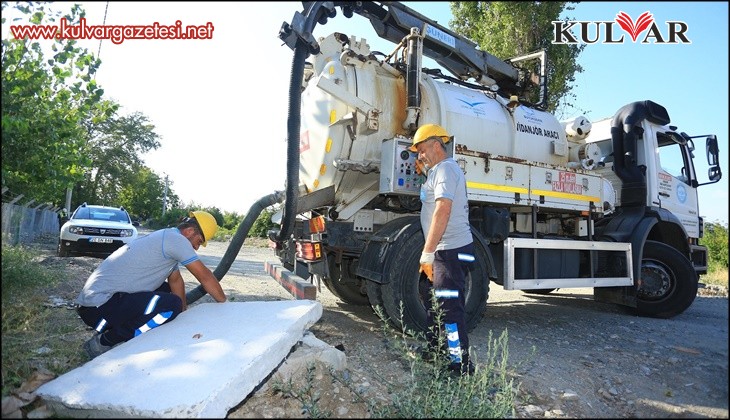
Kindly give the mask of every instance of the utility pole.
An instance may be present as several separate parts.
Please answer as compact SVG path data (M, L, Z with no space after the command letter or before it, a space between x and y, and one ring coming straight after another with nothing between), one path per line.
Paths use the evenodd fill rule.
M71 207L72 191L72 187L67 187L66 196L65 208L66 210L66 217L70 217L71 213Z
M162 215L163 216L165 215L167 202L168 184L168 176L169 175L165 174L165 184L163 196Z

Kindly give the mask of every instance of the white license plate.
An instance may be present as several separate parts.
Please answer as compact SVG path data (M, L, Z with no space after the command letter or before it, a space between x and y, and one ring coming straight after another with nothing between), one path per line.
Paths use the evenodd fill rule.
M113 239L109 238L90 238L90 242L95 243L112 243L113 241Z

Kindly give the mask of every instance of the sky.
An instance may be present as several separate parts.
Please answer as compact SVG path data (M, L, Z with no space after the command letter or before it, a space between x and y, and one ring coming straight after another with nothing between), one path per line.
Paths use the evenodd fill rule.
M122 113L142 112L152 121L162 147L143 156L146 164L162 177L168 176L171 188L185 204L216 207L223 211L245 214L257 199L285 188L287 103L289 74L294 53L277 38L283 21L291 23L294 13L302 9L301 2L81 2L89 25L174 25L179 19L183 26L213 24L213 38L200 40L126 40L118 45L109 40L79 41L103 60L95 78L107 96L122 105ZM666 21L685 21L690 44L665 45L632 43L628 35L623 43L587 45L577 61L585 70L577 75L573 91L580 114L559 116L563 120L583 114L592 121L612 116L621 106L636 101L649 99L666 107L674 126L691 135L717 134L724 178L718 183L700 187L700 213L709 222L728 222L728 6L727 2L582 2L566 14L574 21L612 21L621 10L634 19L648 10L663 33L667 34ZM368 21L358 16L348 19L340 13L327 24L315 27L316 38L337 31L367 39L372 49L390 53L395 46L377 37ZM410 7L446 26L452 17L448 2L404 2ZM69 5L58 3L55 7L63 11ZM7 37L7 25L3 26L3 38ZM424 59L424 66L436 66ZM696 162L705 160L704 156L697 156Z

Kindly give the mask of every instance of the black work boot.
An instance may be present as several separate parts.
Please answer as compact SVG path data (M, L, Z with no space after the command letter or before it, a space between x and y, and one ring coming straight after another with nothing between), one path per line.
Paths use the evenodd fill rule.
M101 344L101 334L95 334L83 344L83 347L89 357L92 359L104 353L112 348L114 346L108 346Z
M465 376L469 376L473 375L475 371L475 367L473 363L469 360L465 360L461 362L457 362L449 364L448 368L451 373L456 375Z
M468 351L462 349L462 355L461 362L453 362L448 365L448 370L453 374L464 376L469 376L474 374L475 370L475 366L470 360L469 356Z

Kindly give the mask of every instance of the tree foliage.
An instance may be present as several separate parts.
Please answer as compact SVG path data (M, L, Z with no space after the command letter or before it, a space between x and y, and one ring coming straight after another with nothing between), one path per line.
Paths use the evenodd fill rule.
M279 206L273 206L265 209L259 214L257 218L254 222L249 232L248 236L253 237L259 237L264 238L268 237L268 231L272 229L276 226L271 220L271 216L277 211Z
M571 91L576 74L584 71L576 60L586 45L552 44L553 30L551 22L561 20L560 15L565 10L574 10L567 2L492 2L478 1L476 2L451 2L451 10L454 17L449 24L453 30L477 43L481 49L503 59L511 58L545 49L547 57L548 100L548 110L554 112L562 107L575 108L572 101L575 96ZM533 103L538 102L539 91L533 89L524 100ZM532 73L539 74L538 62L527 70Z
M164 194L164 180L147 167L139 165L134 168L132 176L127 178L127 182L122 185L118 197L118 203L126 208L136 219L143 220L147 220L151 218L160 216L162 211L162 203L161 198ZM171 208L175 208L180 206L180 201L176 194L168 190L166 204Z
M36 41L25 39L3 38L2 46L2 183L11 190L39 202L64 206L67 188L73 187L72 209L83 202L126 207L135 217L145 218L161 215L165 182L142 163L141 155L160 147L159 138L148 118L140 112L120 116L118 103L103 98L103 91L93 77L102 62L86 50L78 47L75 40L61 39ZM51 10L53 3L30 3L15 3L13 7L25 16L22 24L41 25L55 24L63 16L71 24L77 23L86 13L76 4L66 16ZM177 206L179 201L174 192L168 190L168 204ZM2 2L3 13L11 5Z
M142 154L159 147L158 135L154 131L154 127L143 114L136 112L131 115L123 116L114 115L107 119L89 127L88 155L91 161L90 166L93 170L87 171L80 185L80 194L84 196L82 201L98 203L113 203L119 201L119 193L127 186L134 185L143 163L140 157ZM159 205L165 181L158 179L156 185L148 185L155 190L159 190L159 194L156 199Z
M717 223L709 223L705 224L704 237L700 240L700 244L706 246L708 249L709 258L708 267L709 271L715 271L721 269L728 270L728 228L726 224L724 225Z
M12 190L31 194L40 202L60 202L67 187L80 180L90 163L87 153L87 134L83 129L82 121L90 119L92 115L102 118L115 110L101 107L103 91L91 77L101 63L85 50L77 47L75 40L58 39L51 41L53 54L47 60L39 42L21 39L2 39L2 181ZM56 22L60 17L60 13L50 11L47 3L25 4L18 3L14 6L20 11L30 16L29 21L34 24ZM76 5L66 17L71 22L77 22L83 12ZM4 1L2 7L3 11L10 6Z

